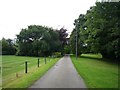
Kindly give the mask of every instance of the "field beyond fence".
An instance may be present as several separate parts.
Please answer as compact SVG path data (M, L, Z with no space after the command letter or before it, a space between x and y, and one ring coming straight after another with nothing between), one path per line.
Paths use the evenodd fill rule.
M32 81L35 81L36 80L36 77L38 78L43 75L45 71L46 72L55 62L58 62L56 61L60 59L58 58L47 57L46 59L43 57L29 57L17 56L13 56L7 55L9 56L2 56L2 85L4 88L9 87L14 88L12 87L22 88L20 87L24 88L28 87L31 83L32 85ZM16 83L13 83L16 81L20 79L22 80L23 76L25 80L30 79L27 77L31 77L26 75L31 75L37 72L37 73L41 71L38 71L43 68L46 68L41 72L40 76L39 74L35 77L33 75L33 78L35 78L35 80L34 79L30 82L25 82L29 84L25 84L25 86L20 84L18 84L18 87ZM27 71L26 73L26 68L25 64L26 66L25 62L27 62ZM16 86L13 85L16 84ZM30 78L31 79L32 79L32 77Z

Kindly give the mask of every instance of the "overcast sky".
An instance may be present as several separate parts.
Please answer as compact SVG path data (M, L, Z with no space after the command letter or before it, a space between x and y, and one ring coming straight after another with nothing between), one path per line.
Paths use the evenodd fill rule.
M86 12L90 7L91 6L95 5L96 0L1 0L0 3L0 40L2 37L14 39L16 36L17 33L18 35L22 28L27 28L28 25L44 25L49 27L53 27L54 29L58 29L64 26L68 31L69 32L71 32L73 30L74 26L73 24L75 19L81 14L85 14Z

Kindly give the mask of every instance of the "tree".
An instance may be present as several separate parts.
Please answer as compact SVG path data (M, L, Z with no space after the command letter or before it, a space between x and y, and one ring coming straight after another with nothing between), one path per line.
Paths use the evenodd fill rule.
M103 56L103 57L108 58L117 59L120 55L118 54L119 50L118 43L119 45L119 35L120 31L118 27L120 19L118 15L120 8L119 10L120 4L120 2L116 3L102 2L98 2L97 1L96 6L92 7L86 15L87 20L86 23L87 27L88 25L87 31L90 33L88 37L88 41L90 41L92 43L91 48L94 51L100 52ZM111 9L112 7L112 11Z
M80 54L87 52L83 49L86 48L86 41L85 43L86 36L86 32L85 34L86 28L85 24L86 18L85 20L85 15L81 14L80 14L78 18L79 19L75 19L74 24L75 28L74 28L70 37L70 41L72 52L75 53L76 49L75 44L76 46L76 34L77 36L77 40L78 38L77 43L78 55L82 55Z
M62 28L59 30L56 31L59 33L59 39L61 43L61 49L60 47L61 51L61 55L65 54L64 53L64 48L67 44L68 40L67 38L68 34L66 29Z
M36 56L41 56L39 55L44 56L42 55L47 56L52 54L52 53L57 51L57 47L58 49L60 45L58 44L60 43L59 39L58 32L54 30L51 28L41 26L37 25L31 25L26 29L22 29L22 30L18 36L17 34L17 41L19 46L17 47L19 48L18 51L18 55Z
M14 40L8 39L3 38L2 41L2 55L15 55L16 51L16 49L14 43L12 41Z
M96 2L96 6L91 7L87 12L86 15L80 15L78 19L75 20L75 27L71 35L70 39L71 43L71 48L72 46L73 51L75 51L75 41L76 29L78 33L78 47L79 45L78 49L81 53L89 52L96 53L101 53L104 58L108 58L114 60L112 59L117 60L115 59L119 60L120 58L120 27L119 29L120 23L120 2L113 2L115 3L109 2ZM81 46L81 49L79 49L80 48Z

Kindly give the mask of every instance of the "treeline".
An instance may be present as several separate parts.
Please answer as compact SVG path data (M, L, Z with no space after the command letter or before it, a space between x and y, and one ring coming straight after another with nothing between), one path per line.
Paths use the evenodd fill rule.
M77 39L78 47L78 55L82 54L83 53L101 53L104 58L115 59L120 60L120 2L96 2L96 5L90 8L85 15L81 13L77 19L75 19L74 23L75 27L70 37L70 46L72 50L73 53L75 53L76 32L77 30L77 34L78 40Z
M15 44L12 39L8 39L2 38L2 40L0 40L0 44L2 47L2 53L0 54L5 55L15 55L16 51L17 51L16 48Z
M59 35L60 37L59 31L55 30L51 28L46 27L37 25L31 25L30 27L29 25L27 29L22 29L22 30L19 35L17 35L18 50L17 55L22 55L33 56L37 56L42 55L40 56L47 55L45 56L51 55L55 52L60 52L62 49L62 42L60 40ZM63 28L62 30L64 30ZM64 33L66 33L65 31Z
M14 54L22 56L49 56L55 54L63 55L61 54L63 54L64 47L67 43L67 38L68 34L66 32L67 30L63 28L62 28L59 30L55 30L55 29L44 26L36 25L29 25L31 26L27 26L29 27L21 30L21 31L17 37L15 44L15 45L11 42L13 41L9 39L9 40L2 39L2 54L5 55Z

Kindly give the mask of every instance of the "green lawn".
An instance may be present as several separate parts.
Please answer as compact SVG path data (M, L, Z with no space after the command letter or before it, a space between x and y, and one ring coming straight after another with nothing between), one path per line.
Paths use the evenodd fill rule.
M118 88L118 64L116 64L111 62L103 61L105 60L101 59L103 57L99 54L81 54L83 55L79 57L77 61L76 58L73 56L71 56L72 61L76 69L81 76L84 80L88 88Z
M12 56L8 55L10 56L2 56L2 83L4 88L26 88L28 87L34 82L38 79L50 68L61 58L46 58L47 64L44 63L44 58L42 57L40 57L40 66L38 69L38 63L37 65L38 59L39 58L35 57L16 56ZM26 75L25 70L25 61L29 62L28 63L28 72Z

